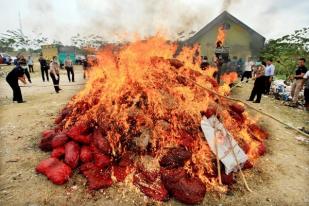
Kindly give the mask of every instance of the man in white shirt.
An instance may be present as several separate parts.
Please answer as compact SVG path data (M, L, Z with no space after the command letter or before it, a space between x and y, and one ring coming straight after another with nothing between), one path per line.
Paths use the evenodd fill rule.
M272 59L268 59L266 62L265 73L265 94L269 94L272 80L273 80L273 78L275 71L275 67L272 63Z
M252 68L255 64L250 57L249 59L248 57L248 60L245 64L245 69L244 73L243 73L241 78L241 82L243 81L245 77L247 78L246 82L248 82L248 81L252 76Z
M33 66L33 61L31 56L29 54L27 63L29 71L30 72L34 73Z
M69 55L67 55L67 57L64 63L65 69L67 70L67 74L69 82L71 82L71 75L72 77L72 82L74 82L74 75L73 64L72 60L71 60Z

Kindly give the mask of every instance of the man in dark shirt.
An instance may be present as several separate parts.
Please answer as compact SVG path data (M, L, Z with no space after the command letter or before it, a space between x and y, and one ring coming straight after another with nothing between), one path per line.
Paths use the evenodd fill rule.
M24 74L24 69L21 67L26 67L26 60L24 59L20 59L18 62L17 66L10 72L8 74L6 78L6 80L12 89L13 91L13 101L17 101L19 103L23 103L26 101L23 101L20 87L18 83L18 80L21 80L25 85L26 83L26 82Z
M89 62L87 61L89 61L87 57L86 59L83 60L83 68L84 72L83 77L85 80L87 76L87 71L90 66Z
M41 53L39 60L41 69L41 73L43 82L45 82L45 75L47 80L48 81L49 81L49 77L48 72L49 66L46 60Z
M23 65L24 66L21 66L19 64L21 60L24 61L25 59L23 55L22 54L18 54L16 60L15 62L14 60L14 64L17 66L20 66L20 68L22 68L24 72L24 73L26 76L28 80L28 82L32 83L30 74L27 67Z
M307 69L305 65L305 58L300 58L298 61L298 66L295 71L295 74L293 83L291 88L292 104L291 106L297 106L298 98L299 94L302 89L304 84L304 80L303 77L307 71Z

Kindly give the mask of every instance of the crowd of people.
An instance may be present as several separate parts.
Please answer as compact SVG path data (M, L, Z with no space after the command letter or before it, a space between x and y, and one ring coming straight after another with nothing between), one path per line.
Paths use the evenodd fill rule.
M27 60L23 55L18 55L14 61L15 67L7 74L6 79L7 82L11 88L13 92L13 102L23 103L27 101L23 101L21 90L19 85L19 81L27 85L27 81L32 84L30 73L34 73L34 65L32 57L28 56ZM52 79L53 85L56 93L58 93L62 90L59 86L60 82L60 68L58 60L56 56L53 57L51 61L49 61L40 54L39 60L42 79L43 82L49 82L49 77ZM74 69L74 65L69 55L68 54L64 62L64 66L67 72L67 75L69 82L75 82ZM87 70L90 66L88 59L86 58L83 62L84 75L84 79L86 78Z
M260 103L263 95L269 95L272 82L273 82L275 73L275 67L271 58L267 59L266 62L260 61L254 62L250 57L244 65L245 66L244 71L241 77L241 83L246 79L247 83L251 77L254 81L254 85L248 100L246 101L251 101L255 103ZM13 70L7 75L6 79L13 91L13 101L20 103L24 103L22 96L18 80L26 84L26 82L32 83L30 73L34 73L33 59L29 55L27 59L20 55L19 55L14 62L15 66ZM290 95L292 99L290 106L297 107L299 95L305 85L304 91L305 107L309 110L309 72L305 65L306 61L305 58L300 58L293 77ZM42 79L43 82L48 81L50 76L54 86L55 92L58 93L62 90L59 86L60 82L60 66L55 55L49 63L41 54L39 60ZM66 69L69 82L75 82L74 65L69 55L68 54L64 62L64 68ZM206 69L209 65L207 57L203 57L201 65L202 70ZM86 78L86 71L90 64L87 58L83 62L84 74L84 78Z
M255 79L253 88L250 96L248 101L252 101L255 103L260 103L262 96L262 94L269 95L270 91L271 85L273 81L275 73L275 67L271 59L267 59L265 63L259 61L255 62L250 59L245 63L245 70L240 80L243 81L245 77L247 82L251 78ZM291 91L290 95L292 99L291 103L288 105L293 107L297 107L300 93L305 85L304 92L305 104L305 108L309 108L309 74L308 70L305 65L307 59L303 58L298 59L298 64L295 70L291 87Z
M227 64L228 70L232 70L239 73L239 70L243 70L241 77L241 82L245 81L248 82L250 78L254 80L254 85L248 100L246 101L251 101L254 103L260 103L263 95L269 95L271 91L272 82L274 81L275 70L275 66L272 59L270 58L265 61L254 61L250 57L244 64L244 69L241 69L242 65L243 65L241 59L237 60L238 59L234 60L235 66L230 63L234 61L232 61ZM291 89L290 93L291 99L289 106L296 107L298 106L299 95L304 86L305 109L309 110L309 72L305 66L306 60L305 58L298 58L298 64L294 72L293 79L291 85ZM202 70L206 70L210 65L206 56L201 56L202 59L200 67Z

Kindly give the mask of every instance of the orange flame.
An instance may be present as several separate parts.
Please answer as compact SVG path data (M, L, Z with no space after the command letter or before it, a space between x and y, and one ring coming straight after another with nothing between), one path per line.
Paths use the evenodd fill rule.
M223 45L225 41L225 31L224 26L220 26L218 29L218 32L216 42L222 41L221 42Z
M60 125L64 130L79 123L99 128L104 132L113 149L113 157L117 157L126 151L136 147L141 148L138 143L150 145L151 150L143 151L159 159L164 153L166 148L183 146L192 152L192 159L185 164L186 171L193 176L198 176L206 185L208 190L224 191L227 189L218 184L216 173L215 156L210 150L203 134L200 130L201 112L210 113L214 104L217 109L217 115L222 122L238 143L246 151L252 163L260 155L259 148L267 136L242 110L243 105L236 105L221 98L222 105L217 104L218 97L196 84L202 85L212 91L226 96L229 84L237 79L237 74L231 73L223 76L224 85L220 86L212 76L217 68L213 68L203 71L199 68L199 63L194 62L194 55L197 47L191 48L187 47L183 48L179 55L174 60L177 45L166 41L162 36L157 35L146 40L129 43L120 47L107 47L97 54L99 64L90 70L90 76L84 90L77 94L68 104L65 109L69 111ZM224 40L224 31L219 29L218 39Z
M225 73L221 76L221 80L227 84L230 84L236 81L238 77L238 74L235 72L231 72L229 73Z

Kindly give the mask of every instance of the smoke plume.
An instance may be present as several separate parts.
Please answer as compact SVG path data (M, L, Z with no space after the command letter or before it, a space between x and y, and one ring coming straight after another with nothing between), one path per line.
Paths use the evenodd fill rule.
M228 11L232 5L239 3L240 3L241 0L223 0L222 7L221 6L221 11Z

